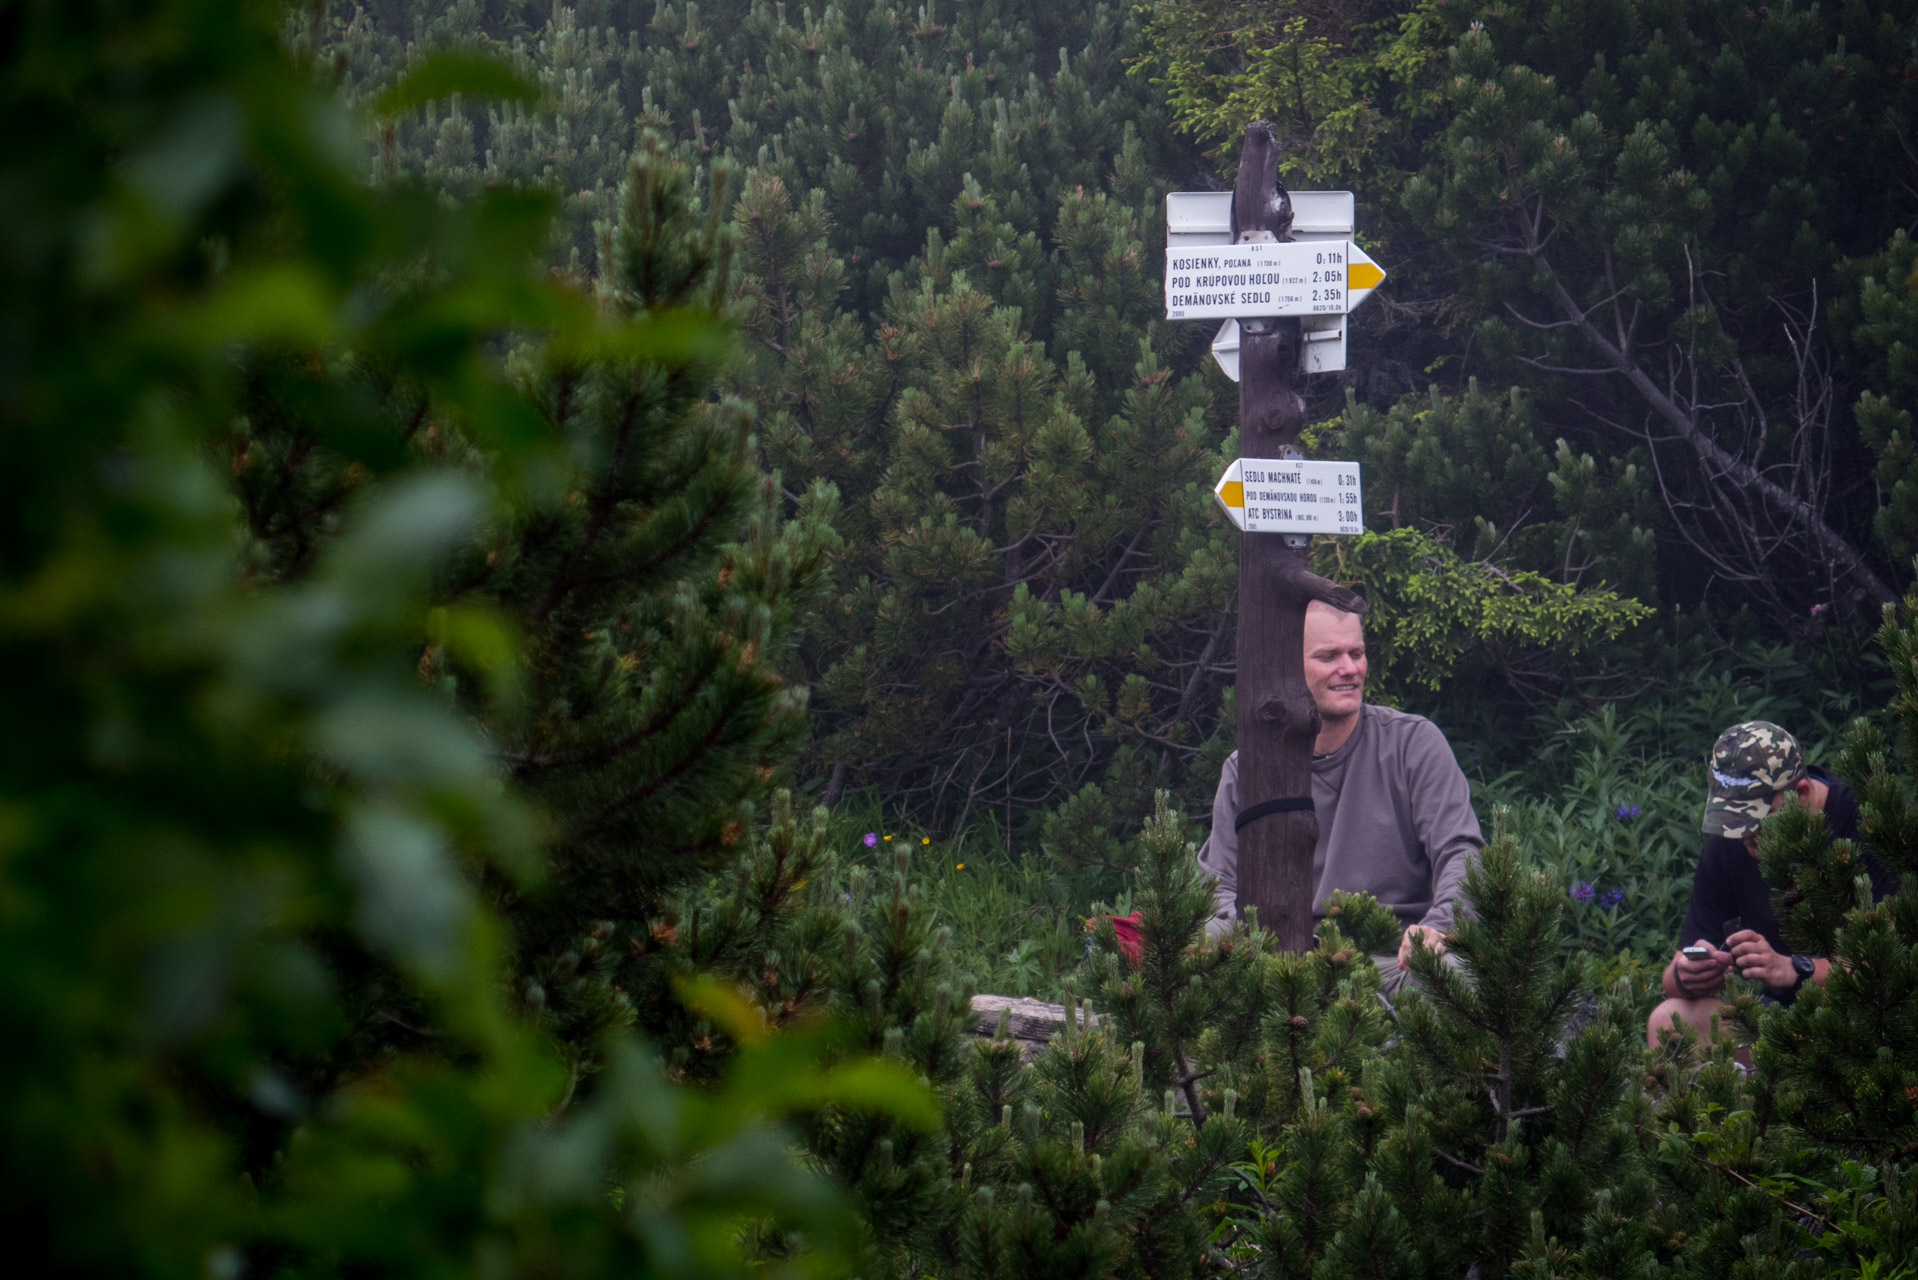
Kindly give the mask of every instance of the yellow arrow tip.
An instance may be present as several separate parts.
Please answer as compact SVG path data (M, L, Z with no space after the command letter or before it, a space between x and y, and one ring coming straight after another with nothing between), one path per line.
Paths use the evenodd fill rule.
M1375 263L1370 261L1351 263L1348 270L1348 287L1354 290L1375 288L1385 277L1385 271Z
M1225 482L1219 486L1217 492L1222 502L1229 508L1244 508L1244 492L1242 482L1234 480Z

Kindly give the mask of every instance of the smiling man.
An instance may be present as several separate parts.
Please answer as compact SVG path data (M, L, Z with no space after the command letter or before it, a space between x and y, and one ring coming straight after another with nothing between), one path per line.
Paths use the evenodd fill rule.
M1304 627L1304 679L1322 722L1314 747L1312 795L1320 829L1314 856L1314 912L1319 916L1334 890L1368 892L1397 914L1406 930L1397 953L1376 957L1385 994L1395 994L1410 977L1404 963L1416 935L1441 952L1469 860L1484 843L1466 780L1442 732L1426 718L1364 702L1367 663L1361 617L1315 601L1308 606ZM1198 854L1202 867L1217 878L1217 912L1208 931L1224 932L1236 917L1238 766L1236 751L1225 763L1215 799L1211 836Z

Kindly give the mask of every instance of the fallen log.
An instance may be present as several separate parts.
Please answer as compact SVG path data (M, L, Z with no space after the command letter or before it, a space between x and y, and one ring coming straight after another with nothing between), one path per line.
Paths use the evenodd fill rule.
M1066 1027L1067 1006L1031 999L989 994L972 996L971 1007L975 1019L974 1034L983 1037L995 1037L1002 1014L1007 1018L1009 1035L1019 1043L1022 1060L1030 1060L1043 1050L1053 1035ZM1079 1010L1076 1025L1083 1027L1097 1027L1098 1018L1088 1010Z

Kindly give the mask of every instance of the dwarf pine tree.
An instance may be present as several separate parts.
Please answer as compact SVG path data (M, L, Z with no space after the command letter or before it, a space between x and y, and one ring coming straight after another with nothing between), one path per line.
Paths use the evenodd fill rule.
M416 671L483 730L511 795L539 802L545 878L536 889L475 872L509 925L516 1001L564 1053L572 1078L560 1106L590 1105L619 1030L644 1028L674 1075L713 1084L756 1048L766 1026L794 1026L824 1044L827 1062L870 1054L901 1063L932 1087L951 1092L964 1073L970 985L953 970L949 945L903 868L878 888L864 868L843 876L827 851L824 810L801 811L778 784L796 748L805 699L780 672L795 614L817 588L832 538L830 489L820 485L800 501L797 520L780 517L778 479L756 470L748 407L713 395L713 320L730 304L730 224L718 215L728 168L714 165L706 198L695 198L687 168L646 138L621 189L621 219L602 231L611 270L594 283L594 300L617 321L684 357L671 362L577 342L522 348L508 361L561 452L512 492L500 518L442 564L434 595L436 629ZM865 1223L863 1258L884 1274L904 1274L949 1221L926 1207L950 1202L954 1148L938 1128L895 1108L813 1105L801 1128L811 1159L849 1192ZM352 466L288 439L284 414L253 425L239 473L256 525L270 530L297 479L324 495ZM492 697L470 632L474 616L502 616L521 644L517 697ZM411 429L429 461L485 466L460 424L423 414ZM745 1013L684 998L694 980L718 978L751 1002ZM373 1007L368 1012L429 1043L438 1029L410 1008ZM297 572L289 541L260 535L260 560ZM757 1248L786 1253L793 1243L748 1234ZM277 488L260 478L277 464L288 479Z
M708 397L710 370L681 373L618 357L580 358L561 350L528 369L549 432L564 443L576 469L542 494L531 494L507 525L448 569L446 604L485 600L515 621L528 646L526 697L520 715L494 723L499 752L513 785L539 800L552 818L550 883L542 894L512 902L527 1001L568 1041L586 1045L605 1021L669 1007L648 958L682 943L670 894L702 873L734 863L754 840L754 803L767 795L803 733L804 694L779 672L795 616L816 591L833 538L830 490L817 488L801 499L795 520L783 518L777 480L756 470L748 406ZM595 287L603 307L666 327L680 314L716 316L728 303L731 231L722 218L730 170L717 165L703 200L694 196L687 171L652 140L643 140L622 186L619 221L603 231L605 267ZM428 653L422 673L439 676L438 654Z
M944 1128L931 1134L891 1117L844 1106L823 1108L810 1117L803 1134L811 1157L847 1189L863 1213L867 1273L881 1276L1032 1277L1089 1280L1112 1275L1181 1277L1200 1270L1209 1228L1206 1210L1223 1167L1250 1137L1229 1101L1200 1127L1174 1112L1173 1096L1146 1083L1144 1046L1123 1043L1123 1031L1090 1025L1090 1004L1029 1064L1004 1024L985 1041L968 1038L970 983L955 970L948 929L938 926L902 850L889 874L862 868L834 881L817 934L800 924L782 935L799 947L788 960L819 964L828 998L845 1027L845 1047L899 1061L935 1087L944 1103Z
M1481 390L1478 378L1468 378L1463 395L1446 395L1434 384L1426 393L1403 396L1382 413L1350 397L1343 418L1320 431L1339 456L1351 456L1364 467L1367 526L1380 531L1409 526L1429 531L1460 556L1540 572L1567 584L1602 584L1645 601L1655 599L1652 529L1656 522L1645 454L1641 449L1599 463L1589 454L1578 454L1564 438L1542 443L1535 397L1517 385L1496 396Z
M1082 970L1106 1026L1117 1038L1142 1044L1144 1079L1155 1091L1176 1090L1190 1115L1201 1121L1218 1107L1219 1092L1234 1085L1232 1075L1256 1040L1268 998L1264 985L1268 941L1256 932L1236 931L1213 941L1204 930L1215 909L1210 879L1199 867L1179 816L1171 810L1167 793L1155 796L1155 813L1140 832L1137 866L1130 879L1139 939L1136 951L1120 945L1110 918L1095 915L1098 947ZM1209 1106L1201 1092L1212 1094Z
M957 1169L951 1099L961 1089L968 1066L971 983L954 968L949 929L936 924L921 889L909 879L907 850L900 848L889 875L859 866L844 881L844 906L838 911L834 936L819 939L826 995L845 1025L849 1048L902 1062L949 1100L945 1130L924 1132L871 1113L829 1108L812 1118L805 1135L814 1158L852 1193L864 1213L870 1262L879 1275L910 1275L917 1259L936 1254L947 1237Z
M1534 1211L1549 1235L1568 1242L1577 1236L1600 1188L1618 1193L1635 1151L1626 1096L1640 1050L1629 1003L1616 992L1602 997L1592 1023L1568 1037L1568 1023L1589 982L1587 956L1560 957L1558 934L1565 896L1560 888L1524 865L1515 843L1501 836L1492 840L1468 872L1464 893L1472 909L1461 914L1446 942L1453 965L1416 946L1410 967L1424 985L1424 998L1408 1001L1398 1021L1411 1054L1405 1084L1418 1083L1397 1105L1416 1107L1437 1152L1474 1178L1467 1191L1477 1211L1474 1228L1457 1243L1496 1270L1511 1265L1530 1244ZM1632 1185L1648 1197L1651 1183L1640 1172Z
M487 885L513 927L519 1000L585 1069L603 1032L638 1022L658 1035L677 1068L700 1071L713 1039L672 996L671 983L695 965L746 980L787 1016L826 987L807 944L781 940L818 902L797 890L824 869L820 838L782 801L774 827L763 830L754 815L788 769L804 732L805 693L781 671L797 614L818 591L834 539L832 490L816 485L785 514L778 479L758 471L749 407L709 393L723 344L710 336L731 299L728 168L715 166L704 198L694 195L688 172L649 137L634 157L621 191L620 219L602 229L605 269L591 287L601 312L687 356L673 363L572 342L523 346L508 359L539 420L565 462L519 482L504 516L445 562L435 588L435 628L419 657L418 674L482 723L507 784L546 814L544 886L534 894L504 883ZM380 402L392 436L318 446L302 422L310 401L261 389L226 444L252 538L248 560L259 577L296 578L327 539L333 512L367 470L363 457L396 450L484 471L488 461L468 429L364 364L339 373L346 386ZM497 611L524 643L514 699L495 697L498 678L471 658L474 610ZM703 879L732 869L731 898L716 898Z
M1367 950L1380 947L1391 927L1349 944L1337 927L1348 918L1357 933L1378 909L1365 898L1349 899L1324 923L1316 952L1293 958L1265 1023L1264 1057L1271 1081L1264 1137L1236 1198L1251 1198L1244 1233L1269 1275L1455 1276L1474 1270L1483 1275L1648 1276L1666 1268L1678 1274L1723 1275L1737 1265L1765 1275L1810 1274L1791 1254L1805 1239L1793 1215L1760 1181L1806 1170L1767 1146L1748 1086L1724 1045L1701 1070L1677 1049L1660 1060L1656 1101L1644 1091L1637 1021L1628 991L1593 992L1583 955L1564 956L1559 934L1564 892L1526 864L1515 844L1501 834L1473 865L1445 960L1419 945L1410 964L1422 987L1400 994L1394 1027L1385 1027Z
M1161 1111L1140 1079L1136 1045L1129 1053L1102 1030L1076 1025L1090 1013L1089 1004L1076 1013L1045 1053L1016 1078L1021 1087L1000 1108L997 1127L985 1130L977 1161L969 1162L974 1188L958 1214L957 1255L969 1274L983 1276L1092 1277L1106 1275L1188 1275L1197 1264L1201 1236L1191 1212L1184 1211L1166 1150L1187 1128L1167 1111ZM973 1105L986 1104L992 1076L982 1072Z
M1243 1255L1269 1223L1278 1203L1260 1200L1247 1219L1221 1218L1222 1195L1236 1201L1262 1177L1235 1172L1250 1149L1262 1165L1265 1139L1299 1114L1318 1115L1300 1092L1312 1093L1314 1076L1345 1094L1388 1033L1371 955L1395 945L1399 927L1389 913L1366 895L1335 893L1313 952L1276 953L1254 920L1238 922L1221 937L1209 937L1205 926L1213 913L1212 879L1201 871L1180 820L1163 791L1138 840L1137 865L1128 882L1138 919L1136 950L1121 945L1110 920L1101 919L1082 977L1095 992L1103 1032L1119 1043L1130 1038L1142 1078L1164 1097L1168 1116L1178 1104L1187 1136L1168 1148L1176 1194L1164 1211L1200 1215L1220 1257ZM1312 1129L1299 1150L1326 1136L1322 1126Z
M1871 498L1852 426L1830 410L1853 399L1862 369L1833 369L1821 335L1841 260L1879 253L1901 220L1882 202L1857 200L1858 185L1886 163L1910 171L1902 149L1918 100L1901 71L1909 59L1909 7L1611 6L1569 39L1568 6L1547 2L1463 13L1438 86L1445 124L1423 175L1406 185L1404 209L1454 255L1461 284L1490 304L1475 333L1490 357L1511 369L1586 370L1588 429L1617 451L1644 442L1659 453L1659 482L1670 525L1710 568L1779 613L1804 616L1810 604L1888 603L1890 564L1871 544Z
M1846 285L1832 316L1840 350L1864 368L1863 386L1852 409L1861 439L1876 458L1873 474L1881 503L1874 520L1874 531L1889 556L1900 565L1910 562L1918 548L1918 435L1914 434L1913 415L1918 406L1918 347L1914 347L1914 334L1918 334L1918 243L1902 228L1895 231L1881 253L1846 264Z
M1834 1217L1844 1213L1857 1220L1820 1244L1835 1262L1856 1267L1875 1256L1909 1258L1918 1246L1918 1205L1911 1194L1918 1161L1918 927L1918 752L1918 595L1907 595L1902 618L1888 613L1878 637L1896 679L1896 745L1868 720L1856 722L1838 762L1839 772L1859 788L1861 841L1829 840L1822 815L1792 806L1766 826L1760 838L1761 868L1774 890L1781 928L1793 948L1832 959L1823 984L1805 984L1789 1007L1765 1019L1753 1056L1780 1116L1813 1138L1842 1176L1823 1175ZM1899 881L1894 895L1875 904L1859 858L1865 848Z
M762 463L784 474L795 497L823 478L843 494L835 596L813 612L788 672L817 690L806 767L822 776L828 800L857 783L951 821L1056 803L1088 786L1111 790L1112 838L1148 815L1152 787L1211 772L1224 750L1212 733L1231 674L1232 545L1205 492L1218 472L1219 410L1195 371L1201 336L1159 321L1160 196L1179 157L1148 86L1123 71L1137 17L1098 2L1038 10L1000 0L948 5L716 3L576 6L536 19L475 4L391 3L343 14L310 37L342 58L342 93L364 102L424 47L500 50L546 89L543 103L481 112L447 99L395 119L368 154L375 173L432 178L467 162L486 184L546 185L564 197L557 266L583 281L606 269L600 227L614 222L624 156L643 127L663 132L695 171L726 156L748 172L730 212L742 260L733 312L748 339L721 384L760 408Z

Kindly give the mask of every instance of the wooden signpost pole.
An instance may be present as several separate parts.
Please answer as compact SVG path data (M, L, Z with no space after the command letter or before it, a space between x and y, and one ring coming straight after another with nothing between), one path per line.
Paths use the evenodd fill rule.
M1355 613L1365 607L1359 596L1307 571L1308 534L1244 533L1240 551L1237 647L1238 796L1242 815L1272 800L1282 806L1250 820L1238 832L1238 904L1241 914L1251 907L1282 949L1301 952L1313 946L1313 860L1318 831L1317 815L1310 809L1312 752L1321 721L1303 681L1303 624L1308 601L1318 599ZM1301 456L1295 443L1305 423L1305 403L1295 384L1300 377L1301 324L1297 318L1269 317L1240 320L1240 455L1272 459ZM1278 147L1270 124L1256 120L1247 128L1233 204L1236 241L1290 241L1293 216L1290 198L1277 176Z

